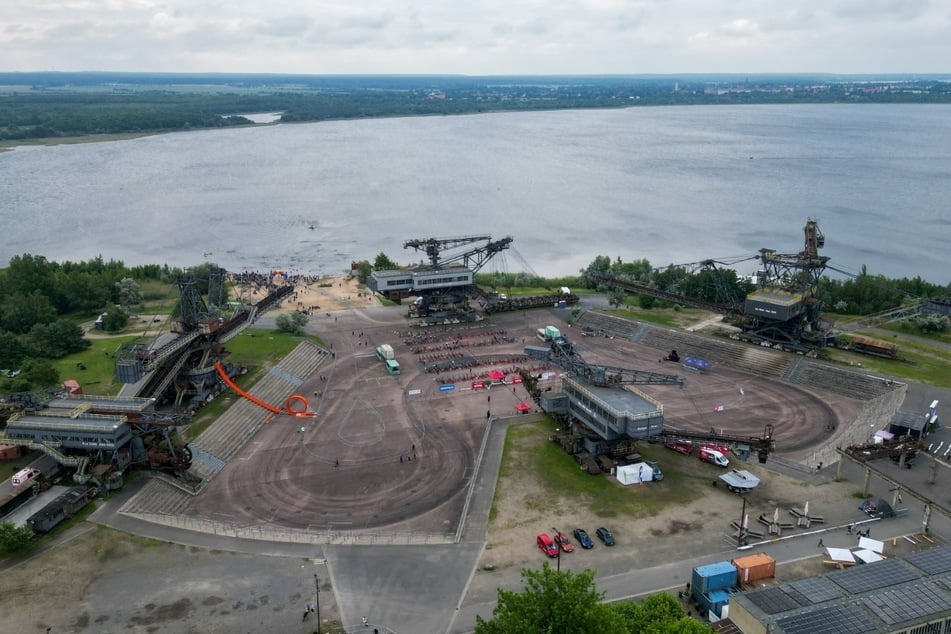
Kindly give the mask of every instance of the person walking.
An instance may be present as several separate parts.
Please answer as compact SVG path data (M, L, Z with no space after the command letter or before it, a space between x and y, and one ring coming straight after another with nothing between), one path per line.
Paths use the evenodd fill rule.
M821 538L820 538L818 543L818 547L820 548L824 547L823 539Z

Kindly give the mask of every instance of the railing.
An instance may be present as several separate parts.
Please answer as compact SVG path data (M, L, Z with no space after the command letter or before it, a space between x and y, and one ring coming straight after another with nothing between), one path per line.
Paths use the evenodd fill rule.
M431 533L411 531L401 532L363 532L355 530L317 529L312 531L264 525L241 525L179 515L169 515L157 513L132 513L127 515L152 523L204 533L244 539L293 543L367 545L453 544L456 536L452 533Z

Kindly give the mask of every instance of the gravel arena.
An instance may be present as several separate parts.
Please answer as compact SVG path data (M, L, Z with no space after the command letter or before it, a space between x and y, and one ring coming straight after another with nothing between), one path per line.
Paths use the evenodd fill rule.
M779 455L794 461L808 461L850 429L848 423L861 413L860 400L737 370L724 363L705 373L688 373L678 364L658 361L669 351L617 335L582 336L581 324L594 323L605 333L631 326L627 322L596 313L585 315L574 329L565 325L566 310L536 311L497 315L477 323L414 328L404 319L405 309L392 307L313 316L309 328L323 338L331 356L299 388L318 415L312 420L278 416L265 425L184 510L185 515L226 524L324 533L330 541L349 535L401 535L410 541L451 539L459 527L465 497L488 418L515 417L517 404L531 403L523 386L509 383L486 390L472 390L471 381L499 369L511 377L518 366L540 371L539 363L523 356L524 346L535 344L534 331L550 323L558 323L588 362L686 376L686 386L639 386L644 392L663 403L667 424L694 431L715 430L734 435L761 436L766 422L772 422ZM403 368L400 376L389 376L374 354L375 345L391 343ZM797 361L797 356L764 351L784 364ZM453 391L439 390L447 377L455 380ZM750 348L726 341L709 346ZM680 342L681 354L692 354L689 343Z

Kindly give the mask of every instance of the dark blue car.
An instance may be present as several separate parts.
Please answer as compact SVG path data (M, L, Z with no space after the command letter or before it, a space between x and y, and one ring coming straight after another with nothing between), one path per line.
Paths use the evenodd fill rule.
M607 528L603 527L599 527L596 531L596 533L600 540L607 546L615 546L615 540L611 532Z
M576 528L573 532L574 537L583 549L590 549L594 547L594 542L590 538L584 529Z

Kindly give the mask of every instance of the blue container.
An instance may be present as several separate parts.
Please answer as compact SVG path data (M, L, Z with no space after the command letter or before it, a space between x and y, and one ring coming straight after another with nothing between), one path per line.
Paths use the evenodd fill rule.
M706 595L710 606L705 610L721 618L723 612L723 608L729 603L729 593L723 590L718 590Z
M730 561L725 561L698 567L693 570L691 589L692 598L700 605L702 595L711 593L718 590L724 590L736 585L737 574L736 569Z

